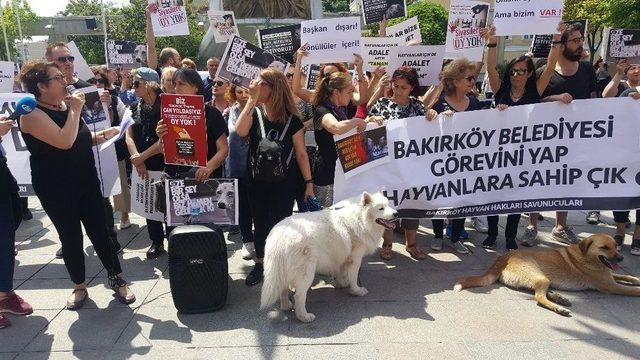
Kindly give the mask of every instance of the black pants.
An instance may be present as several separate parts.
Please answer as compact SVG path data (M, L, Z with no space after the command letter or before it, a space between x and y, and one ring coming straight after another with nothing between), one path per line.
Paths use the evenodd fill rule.
M463 230L464 230L464 226L466 218L461 218L459 219L453 219L449 220L452 227L451 240L453 242L459 241ZM444 238L444 228L445 228L443 219L433 219L432 222L435 238Z
M152 220L147 219L146 221L148 234L152 244L157 245L164 245L164 238L166 237L168 238L170 233L175 227L171 226L167 226L164 222Z
M251 181L249 187L249 193L251 200L251 209L255 226L254 241L256 256L259 260L264 257L264 250L267 236L273 227L279 222L292 214L294 198L294 189L287 180L280 183L267 183Z
M239 225L243 243L249 243L254 241L253 228L253 218L251 210L251 206L249 200L249 187L247 179L240 178L242 179L238 179L238 186L239 192L238 196L239 200Z
M34 189L44 209L58 232L62 246L64 261L72 281L76 284L85 283L85 261L83 243L82 222L95 251L109 275L116 275L122 272L120 264L107 231L107 226L105 222L105 208L97 177L95 181L71 188L66 188L45 183L37 185L34 180Z
M508 240L515 240L517 235L518 227L521 215L522 214L510 214L507 218L507 222L505 230L505 238ZM488 226L488 236L490 237L497 238L498 234L498 228L499 216L487 216Z
M613 211L614 219L615 223L621 224L625 224L629 221L629 217L630 211ZM636 210L636 217L635 224L636 226L640 225L640 210Z
M103 198L104 206L104 211L106 227L109 237L114 245L118 243L117 234L115 230L115 226L113 208L109 198Z
M14 211L22 211L19 209L14 209L12 200L8 196L6 197L0 198L0 292L10 292L13 288L13 281L15 262L15 233L16 229L15 224Z

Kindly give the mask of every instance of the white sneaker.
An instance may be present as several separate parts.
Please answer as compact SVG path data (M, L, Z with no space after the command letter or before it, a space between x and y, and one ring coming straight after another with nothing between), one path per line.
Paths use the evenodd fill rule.
M469 253L469 249L461 242L463 241L457 241L452 243L452 246L457 253L462 254L467 254Z
M243 243L243 246L241 251L241 255L244 260L250 260L253 258L255 251L254 243L253 242L249 242L247 243Z
M125 221L127 222L120 222L120 227L119 225L120 230L122 230L130 228L132 224L131 223L130 221Z
M437 251L442 250L443 243L443 239L442 238L434 237L431 242L431 244L430 246L432 250L436 250Z
M485 217L472 217L472 224L475 230L481 233L488 233L488 224Z

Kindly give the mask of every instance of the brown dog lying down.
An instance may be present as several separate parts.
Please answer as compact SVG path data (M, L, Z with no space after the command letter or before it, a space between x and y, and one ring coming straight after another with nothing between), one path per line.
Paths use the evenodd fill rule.
M577 291L591 289L611 294L640 296L640 287L628 285L640 285L640 279L632 276L617 274L613 272L619 269L618 263L624 259L616 250L616 241L611 237L604 234L595 234L577 244L557 249L518 250L500 256L488 271L483 276L473 276L460 279L453 289L457 291L468 288L486 286L491 284L498 280L505 285L517 288L525 288L535 291L535 298L539 305L563 315L568 316L571 312L560 305L571 306L569 301L555 292L549 291L549 287L562 290Z

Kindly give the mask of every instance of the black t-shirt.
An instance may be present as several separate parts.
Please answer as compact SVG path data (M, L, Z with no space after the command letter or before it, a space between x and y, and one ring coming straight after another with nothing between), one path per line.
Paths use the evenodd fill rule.
M619 96L620 97L626 97L631 96L631 94L639 92L636 88L627 88L627 89L620 93Z
M141 153L156 143L159 139L156 133L157 122L161 119L160 109L161 105L160 98L160 92L158 92L154 104L149 105L138 102L131 105L132 115L134 122L131 126L134 134L134 142L139 153ZM162 171L164 168L164 158L162 154L157 154L145 160L146 170L157 171Z
M281 122L276 123L268 120L264 110L256 108L253 113L253 123L249 132L249 153L247 158L248 164L248 169L250 169L255 159L258 146L262 136L257 112L261 110L266 135L272 134L275 138L280 139L282 131L284 131L286 125L287 119ZM288 175L287 179L293 179L295 176L295 165L292 163L296 162L295 153L293 142L293 135L304 128L302 121L297 116L291 116L291 120L286 133L282 141L283 147L282 157L283 156L282 162L286 164L287 160L292 153L288 168ZM252 177L252 171L249 171L249 177Z
M442 95L437 102L433 105L432 109L436 111L437 113L441 113L448 110L458 111L451 106L446 100L444 95ZM479 110L483 108L483 104L473 95L466 95L469 99L469 104L467 108L462 111L470 111Z
M510 86L502 86L496 95L494 100L496 105L501 104L507 105L508 107L515 106L531 104L535 104L540 102L541 98L535 85L535 84L525 87L525 91L522 97L517 101L513 101L511 94L511 90Z
M207 161L214 157L217 152L216 142L218 138L224 134L224 135L228 136L228 128L220 111L209 105L205 104L205 118L206 122L207 144L208 148L207 155ZM173 177L197 168L189 166L171 165L166 165L165 172ZM215 178L219 178L223 176L223 167L221 166L212 172L211 177Z
M578 69L574 75L570 76L565 76L561 75L555 70L549 83L542 96L544 98L553 95L568 93L572 95L573 99L587 99L591 98L591 93L597 93L597 80L595 72L592 65L587 62L580 62ZM539 77L543 73L546 66L537 69L537 76Z
M313 118L314 124L314 134L317 145L317 157L314 165L314 184L318 186L323 186L332 185L334 181L336 162L338 158L333 135L322 126L322 120L325 115L332 114L338 121L342 121L341 117L332 110L325 106L321 105L314 108L314 114Z

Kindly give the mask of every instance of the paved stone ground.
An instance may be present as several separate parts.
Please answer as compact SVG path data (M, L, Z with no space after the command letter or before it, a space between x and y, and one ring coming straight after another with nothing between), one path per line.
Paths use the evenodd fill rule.
M458 277L479 273L491 263L498 253L480 248L483 235L470 230L472 255L458 256L447 245L443 251L430 254L426 261L413 261L406 253L399 237L394 245L394 260L384 263L375 254L365 260L360 279L369 291L367 297L355 298L318 278L309 294L307 309L318 317L312 324L302 324L290 313L258 311L260 286L249 288L244 285L244 279L252 264L242 259L236 251L240 246L238 237L228 238L230 280L228 304L220 312L197 315L179 315L173 306L169 286L166 256L152 261L145 260L145 252L149 242L143 219L134 216L132 228L119 232L120 242L127 245L121 262L139 300L131 306L124 306L115 301L106 287L106 276L88 240L86 264L90 298L83 309L73 313L62 308L72 287L62 261L53 256L59 245L57 233L35 199L31 199L35 219L22 225L17 236L18 253L15 285L19 293L37 309L28 317L10 317L13 327L0 331L0 359L67 359L180 358L229 359L241 358L288 359L402 359L406 358L487 359L601 359L638 358L640 354L640 298L611 296L593 292L563 293L573 302L572 317L565 318L536 306L531 294L497 286L455 293L451 290ZM570 220L581 237L596 232L613 233L611 213L603 213L604 224L593 226L585 224L584 213L571 213ZM640 275L640 258L628 255L630 239L627 235L623 272ZM421 226L419 242L426 249L431 238L430 229ZM551 213L546 213L542 226L544 239L552 227ZM501 237L498 252L504 251L504 241ZM546 241L542 246L559 246ZM529 220L523 216L521 227Z

